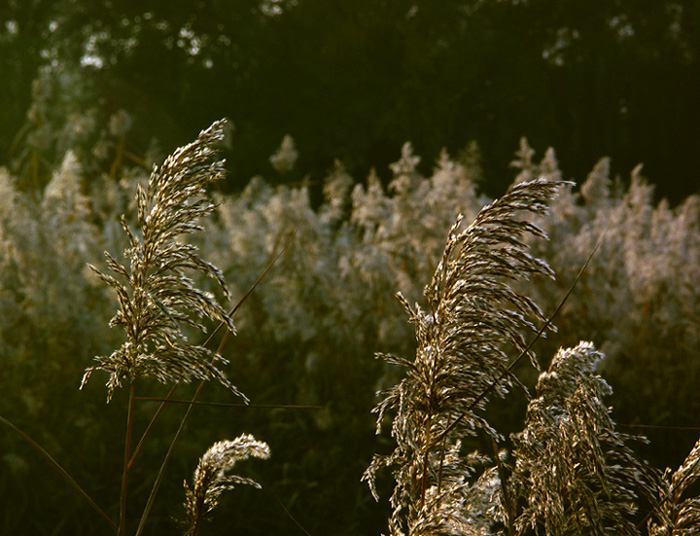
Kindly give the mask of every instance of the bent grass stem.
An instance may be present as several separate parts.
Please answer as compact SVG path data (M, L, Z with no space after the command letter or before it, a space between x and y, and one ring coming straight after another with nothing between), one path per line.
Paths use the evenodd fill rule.
M192 398L188 403L188 407L172 440L164 458L153 486L145 507L135 536L140 536L143 532L146 522L154 503L156 495L164 477L165 469L174 450L174 446L178 440L204 386L204 380L202 380ZM268 273L276 262L287 249L294 235L292 234L283 248L271 261L263 272L245 294L241 297L228 314L228 316L232 318L238 310ZM229 331L225 331L216 353L220 355L228 338ZM204 342L203 346L207 345L224 324L222 321L218 326L207 338ZM160 407L159 410L154 416L154 420L160 413Z
M130 455L133 419L134 385L133 381L130 383L129 398L127 414L127 422L125 439L124 460L121 485L120 498L120 518L118 532L119 536L124 536L126 528L127 494L128 488L128 478L129 470L131 465L130 460Z
M94 501L62 466L37 442L30 436L4 417L0 416L0 422L6 426L22 438L58 472L88 503L109 525L116 533L118 526L114 522Z

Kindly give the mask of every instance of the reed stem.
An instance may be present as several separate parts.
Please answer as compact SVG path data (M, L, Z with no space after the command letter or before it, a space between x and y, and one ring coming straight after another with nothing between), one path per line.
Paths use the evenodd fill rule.
M127 414L127 423L125 437L125 443L124 462L122 476L120 498L120 514L118 532L118 536L125 536L126 517L127 505L128 477L131 464L130 463L131 439L132 434L133 414L134 388L133 381L130 384L129 398Z

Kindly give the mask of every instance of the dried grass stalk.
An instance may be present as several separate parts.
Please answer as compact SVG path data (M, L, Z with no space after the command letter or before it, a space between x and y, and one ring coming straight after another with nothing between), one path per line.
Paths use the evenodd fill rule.
M265 459L270 457L270 450L267 444L256 440L252 435L244 434L232 441L228 440L220 441L212 445L201 458L195 471L192 487L185 482L186 497L185 504L186 518L184 522L185 529L184 536L196 536L199 532L199 528L206 515L217 506L219 497L224 491L233 489L237 485L243 484L261 488L257 482L249 478L228 474L235 464L250 457Z
M460 455L460 439L482 430L494 436L498 435L479 414L488 401L488 394L504 395L516 380L506 370L508 349L526 350L524 331L536 331L531 319L546 320L536 303L512 289L511 282L536 275L553 276L547 264L531 256L523 239L528 234L545 238L545 233L533 223L518 216L522 211L541 215L547 212L547 204L563 183L537 180L515 185L507 194L481 210L472 224L463 229L461 215L450 230L442 259L424 292L430 311L413 308L399 295L415 328L418 347L414 361L391 356L380 356L406 369L406 378L384 393L384 398L374 410L378 414L377 432L388 412L394 413L392 435L398 444L390 455L376 455L363 477L377 499L375 476L382 467L392 468L396 484L391 500L393 511L389 524L392 536L407 534L474 534L473 520L478 513L468 497L475 495L469 480L475 472L474 466L485 461L479 456Z
M232 321L212 294L198 289L189 275L198 272L216 280L225 297L229 296L221 271L199 257L197 247L181 240L183 236L204 229L198 221L212 212L216 206L206 196L206 187L224 176L223 160L212 161L217 143L223 139L225 120L220 120L202 132L195 141L176 150L160 168L154 167L145 190L139 186L137 196L139 233L133 233L122 216L122 225L130 244L123 254L129 262L128 268L105 251L109 274L91 265L91 269L116 292L120 308L109 324L122 327L126 335L124 343L110 355L95 357L98 364L87 369L82 380L81 388L94 372L99 370L108 372L108 401L124 380L133 381L140 377L152 377L163 383L175 383L194 379L215 380L245 398L216 365L226 361L208 348L190 343L183 332L183 325L205 330L201 320L206 318L222 322L232 331L236 330Z

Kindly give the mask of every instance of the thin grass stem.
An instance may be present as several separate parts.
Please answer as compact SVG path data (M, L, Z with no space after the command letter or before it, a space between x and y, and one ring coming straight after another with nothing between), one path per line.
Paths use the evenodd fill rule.
M439 444L443 438L449 434L469 413L473 409L487 396L491 393L504 377L521 361L523 357L529 353L534 345L539 339L546 329L550 327L568 299L594 256L602 244L611 226L611 222L601 235L596 245L581 268L578 272L576 277L554 312L537 332L532 340L525 349L523 349L516 359L512 361L490 385L475 398L472 402L433 442L428 449L430 450Z
M277 501L280 504L284 511L288 516L307 536L312 536L305 527L299 523L299 522L291 513L286 506L278 496L271 489L270 492Z
M130 384L128 408L127 413L127 423L125 437L125 442L124 463L122 477L120 496L120 513L118 533L121 536L125 536L128 486L128 476L130 467L131 449L131 442L133 419L133 407L135 386L133 380Z
M166 404L173 393L175 389L175 385L173 385L167 394L165 398L159 399L152 399L155 401L160 401L161 403L151 419L146 429L142 435L138 443L134 449L129 462L129 468L132 466L146 438L155 424L156 421L164 409ZM134 397L134 400L143 400L143 397Z
M109 525L115 532L119 528L114 522L94 501L62 466L37 442L30 436L4 417L0 416L0 422L21 437L45 459L89 504Z
M238 301L228 313L228 317L233 318L238 310L247 299L267 275L279 258L285 253L289 246L293 237L297 234L295 230L289 237L285 245L280 251L272 260L254 283ZM224 326L224 322L220 322L218 325L205 340L202 344L202 346L206 346L220 330ZM228 335L226 331L222 341L222 347Z
M156 495L158 491L164 475L166 467L174 450L175 445L194 407L195 403L190 403L171 442L160 468L142 515L136 534L136 536L140 536L143 532L146 522L154 503ZM193 402L197 399L204 385L204 381L201 381L193 397Z
M187 403L188 407L172 440L162 463L148 499L135 536L140 536L143 532L146 522L154 503L158 491L165 473L165 469L174 450L174 447L191 413L204 386L205 381L201 381L191 400ZM287 249L291 241L292 235L285 246L272 260L257 280L239 300L227 315L232 318L240 307L247 299L271 269L276 262ZM216 353L218 356L221 353L229 335L229 331L225 331ZM223 325L222 321L217 328L207 337L203 344L204 347L210 342Z
M256 404L234 403L223 403L175 399L151 397L135 397L135 400L150 402L160 402L164 404L192 404L204 406L217 407L241 408L252 409L324 409L324 406L286 404Z
M508 530L508 536L515 536L514 509L508 488L506 474L503 464L499 456L498 447L496 440L492 435L491 440L494 453L494 458L496 462L499 478L500 479L503 505L505 510Z

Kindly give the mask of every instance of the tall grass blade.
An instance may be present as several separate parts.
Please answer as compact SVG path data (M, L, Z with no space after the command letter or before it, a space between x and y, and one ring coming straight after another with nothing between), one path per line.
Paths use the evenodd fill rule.
M49 463L53 469L57 471L88 503L105 521L116 532L118 527L112 520L93 500L73 478L42 446L26 433L4 417L0 416L0 422L21 437Z

